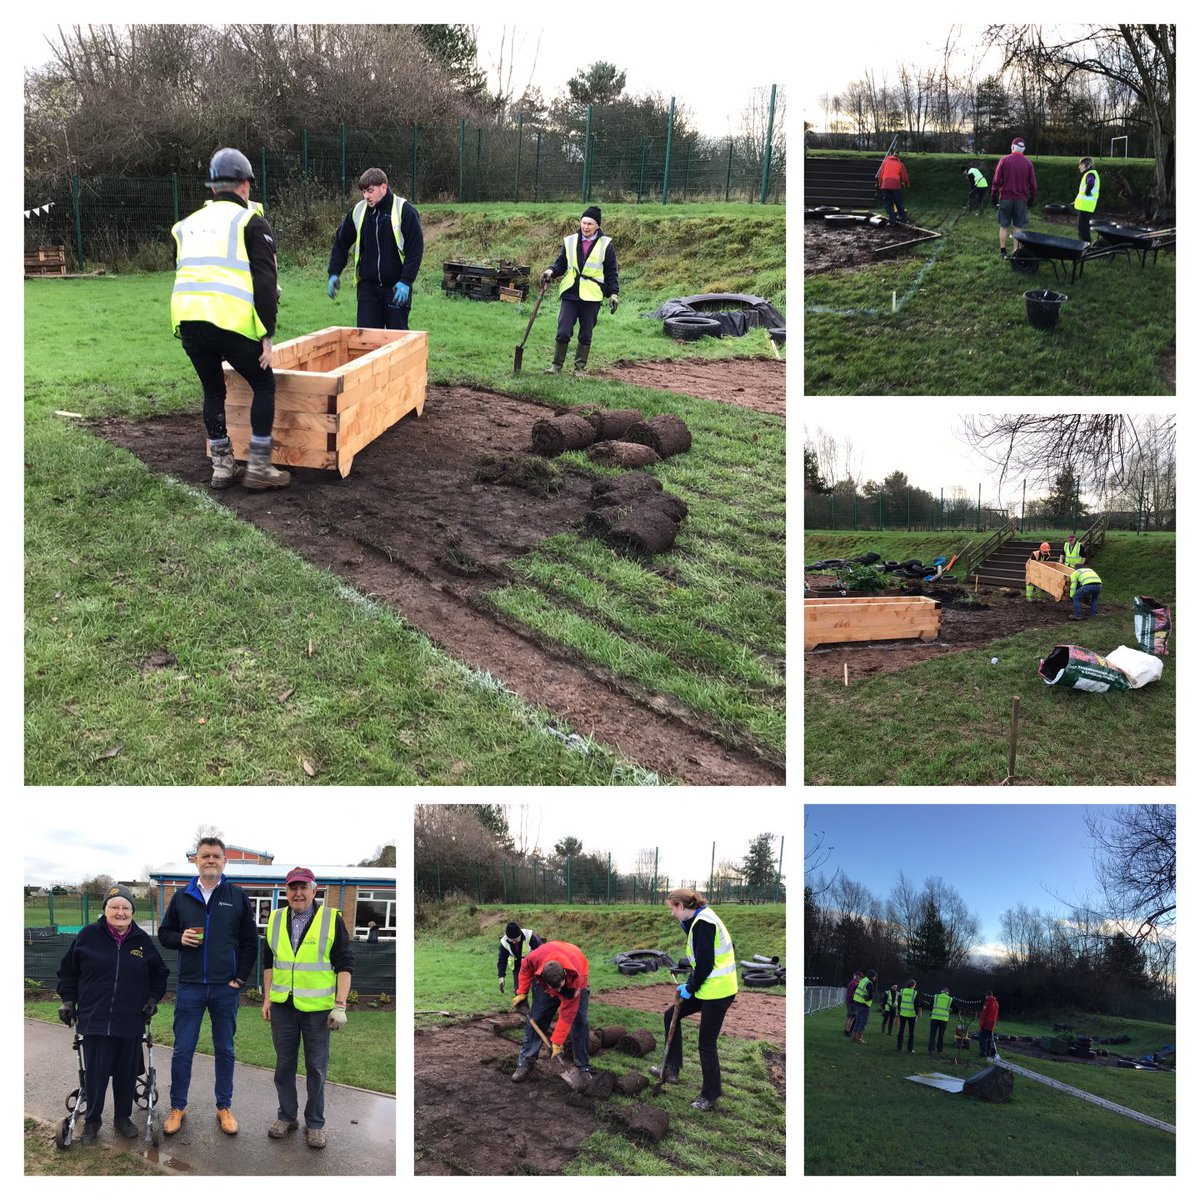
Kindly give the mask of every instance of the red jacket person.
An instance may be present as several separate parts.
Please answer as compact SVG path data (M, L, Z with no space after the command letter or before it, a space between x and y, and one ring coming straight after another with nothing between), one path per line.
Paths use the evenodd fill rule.
M530 1022L544 1031L549 1020L557 1011L557 1019L550 1037L553 1057L557 1057L569 1038L575 1065L586 1072L590 1070L588 1051L588 961L582 950L568 941L547 941L524 957L521 963L514 1007L530 999ZM512 1078L519 1082L529 1075L543 1043L534 1029L527 1027L518 1060L518 1067Z

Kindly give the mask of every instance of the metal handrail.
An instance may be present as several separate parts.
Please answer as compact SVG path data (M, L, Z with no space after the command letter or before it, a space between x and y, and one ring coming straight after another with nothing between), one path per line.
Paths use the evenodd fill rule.
M1104 543L1105 535L1108 525L1108 516L1106 512L1096 517L1092 524L1079 538L1080 544L1091 549L1099 549Z
M1018 522L1015 517L1010 519L979 546L968 552L964 557L964 565L961 571L964 579L968 578L971 572L983 562L1006 541L1011 539L1016 530Z

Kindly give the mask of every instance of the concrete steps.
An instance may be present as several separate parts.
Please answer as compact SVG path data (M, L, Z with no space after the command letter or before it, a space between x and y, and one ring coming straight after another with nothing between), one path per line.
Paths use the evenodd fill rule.
M1010 540L971 572L969 582L973 583L977 574L981 584L1022 589L1025 585L1025 562L1032 553L1040 547L1041 541ZM1063 549L1063 541L1050 541L1051 561L1057 561Z
M834 205L844 209L870 210L876 208L880 202L875 180L875 175L882 160L882 154L878 162L872 159L824 159L808 157L804 159L804 203L806 207Z

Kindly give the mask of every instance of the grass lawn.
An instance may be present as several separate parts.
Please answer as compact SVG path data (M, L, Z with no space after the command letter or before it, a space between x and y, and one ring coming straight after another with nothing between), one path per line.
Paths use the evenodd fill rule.
M135 457L100 440L66 412L89 418L196 412L196 447L202 446L198 383L168 324L171 273L165 272L25 285L26 781L31 784L367 783L546 784L656 783L657 776L591 742L580 754L563 741L568 725L448 658L402 620L235 518L206 493L151 474ZM728 740L782 762L784 750L784 425L743 408L595 379L547 378L536 369L550 356L554 325L551 303L530 336L521 377L510 371L529 308L445 297L439 286L439 261L458 254L550 259L568 217L562 206L443 206L421 211L427 227L426 261L415 290L413 325L430 330L430 384L466 384L559 404L676 412L692 427L694 451L653 470L691 511L665 573L610 553L572 530L510 564L511 575L485 602L563 653L614 673L634 688L669 697ZM782 305L784 212L756 206L653 212L616 205L608 218L622 257L622 307L602 315L591 363L598 368L623 358L772 356L765 336L676 344L640 316L671 296L706 290L754 290ZM328 301L321 254L282 253L279 341L330 325L354 323L353 288ZM724 274L698 274L695 239L708 238ZM162 647L176 656L175 669L143 671L140 664Z
M861 1047L843 1037L844 1006L805 1016L805 1173L813 1175L1089 1175L1170 1175L1176 1173L1175 1137L1018 1075L1010 1103L989 1106L966 1096L945 1093L907 1081L906 1075L935 1071L963 1078L981 1068L977 1052L927 1054L928 1022L918 1017L913 1054L897 1053L894 1040L880 1037L878 1016L873 1015ZM1044 1062L1014 1056L1014 1062L1154 1117L1174 1124L1174 1075ZM887 1114L878 1136L859 1131L854 1118L865 1096L872 1110ZM1016 1032L1016 1027L1001 1020L1000 1032Z
M1081 644L1104 655L1120 645L1134 646L1132 607L1134 594L1149 594L1171 605L1175 596L1175 534L1109 533L1095 563L1103 582L1101 602L1118 610L1081 626L1069 621L1069 601L1061 602L1062 623L931 658L907 669L887 672L844 687L841 680L810 679L805 688L805 779L808 784L995 784L1006 776L1009 720L1013 695L1021 698L1017 771L1020 784L1172 784L1176 750L1175 633L1161 681L1126 693L1089 693L1046 685L1037 674L1039 662L1056 644ZM890 558L920 557L962 544L965 534L819 532L805 537L805 561L851 556L871 549ZM1086 725L1087 753L1063 756L1062 746L1075 744ZM1048 536L1041 531L1029 531L1022 538Z
M334 1035L327 1077L328 1081L394 1095L396 1088L396 1014L355 1008L350 1011L346 1026ZM269 1024L262 1019L260 1005L244 1005L239 1011L235 1045L237 1062L274 1070L275 1056ZM153 1018L152 1027L156 1045L173 1047L173 1004L162 1004ZM25 1016L56 1023L58 1003L52 1001L25 1001ZM212 1055L213 1049L208 1014L202 1020L197 1052ZM159 1071L169 1067L169 1049L155 1063ZM64 1026L64 1053L70 1053L70 1037Z
M506 920L515 920L544 938L566 940L580 946L588 957L591 995L610 988L651 986L671 980L663 971L641 976L623 977L607 959L620 950L658 947L678 958L685 951L682 931L666 910L625 906L519 906L505 909L460 905L430 906L420 920L415 952L414 1009L449 1009L460 1019L467 1014L509 1011L513 997L510 963L504 996L498 993L495 970L499 936ZM720 1050L724 1094L719 1109L700 1122L690 1108L693 1089L668 1087L653 1102L667 1110L671 1121L669 1138L654 1148L637 1148L623 1131L605 1126L589 1136L564 1171L569 1175L783 1174L786 1163L786 1111L764 1065L763 1050L769 1043L722 1036ZM740 955L785 953L785 905L727 905L719 910ZM662 1041L657 1014L592 1000L589 1004L589 1025L619 1024L655 1030L660 1061ZM619 1073L635 1070L647 1073L649 1061L614 1050L603 1051L603 1067ZM696 1080L698 1024L683 1021L684 1063ZM596 1109L598 1114L630 1108L640 1101L615 1094ZM423 1028L447 1023L439 1018L417 1017ZM509 1033L508 1039L519 1044L519 1033Z
M911 155L904 158L913 184L905 200L912 223L943 233L942 239L861 268L819 272L805 277L805 386L807 395L879 394L986 395L1174 395L1160 373L1158 359L1175 339L1175 253L1160 253L1156 264L1113 258L1090 264L1075 282L1055 280L1051 266L1043 262L1035 275L1021 275L999 257L998 225L990 203L981 216L960 215L966 188L957 169L967 161L962 155ZM1042 204L1051 200L1071 205L1079 180L1073 160L1037 159L1039 190L1026 229L1074 239L1075 224L1050 223L1042 213ZM1054 331L1037 330L1027 323L1024 291L1045 288L1069 294ZM1104 211L1124 207L1115 183L1101 162L1102 200L1094 220L1104 220ZM892 312L892 292L897 293L898 311Z

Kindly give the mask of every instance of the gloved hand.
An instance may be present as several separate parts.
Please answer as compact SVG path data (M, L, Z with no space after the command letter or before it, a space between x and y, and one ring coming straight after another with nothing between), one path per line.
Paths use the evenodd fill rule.
M549 284L553 277L552 269L548 268L542 272L541 279L543 286Z
M347 1016L345 1008L335 1008L330 1010L327 1022L327 1026L329 1030L334 1031L342 1029L347 1024Z
M76 1008L75 1001L67 1000L62 1003L58 1010L58 1016L60 1021L64 1024L69 1026L74 1019Z
M526 1004L528 997L528 993L519 993L513 998L512 1007L516 1008Z
M618 295L614 294L610 298L609 302L610 308L610 313L615 314L617 310L619 302Z
M678 988L679 997L684 1000L692 999L692 995L688 990L686 984L681 984Z
M400 281L395 284L393 291L393 303L398 306L403 306L408 304L411 296L411 287L406 283Z
M499 986L499 990L500 994L504 994L505 986L505 979L502 975L498 980Z
M556 1058L561 1055L563 1048L561 1045L553 1044L551 1049L552 1059Z
M335 299L340 286L339 275L331 275L328 282L327 293L331 300Z
M147 1002L143 1009L142 1013L144 1020L149 1021L158 1010L158 1002L152 999Z

